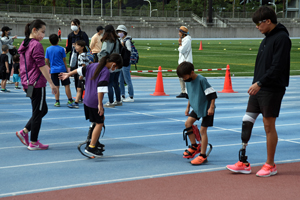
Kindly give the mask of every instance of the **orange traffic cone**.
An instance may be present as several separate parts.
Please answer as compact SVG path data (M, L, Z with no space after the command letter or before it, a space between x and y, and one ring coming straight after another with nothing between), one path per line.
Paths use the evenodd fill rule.
M203 50L202 45L202 41L200 41L200 43L199 50Z
M157 77L155 90L156 91L152 94L149 95L158 96L168 96L170 95L165 94L164 90L163 81L161 69L161 67L160 65L158 69L159 71L157 75Z
M222 91L219 91L219 93L238 93L236 92L232 89L232 83L231 81L230 68L228 64L227 67L225 77L224 86Z
M84 99L85 93L85 89L82 93L82 99Z

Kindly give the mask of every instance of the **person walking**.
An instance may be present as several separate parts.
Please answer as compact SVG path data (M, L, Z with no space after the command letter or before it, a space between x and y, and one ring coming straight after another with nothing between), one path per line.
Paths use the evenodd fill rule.
M192 46L191 44L192 40L187 27L183 26L182 26L177 30L179 30L179 34L178 32L179 37L178 41L179 45L178 49L179 53L178 65L185 61L188 62L193 63L192 50ZM187 98L186 89L185 83L182 78L179 78L179 80L181 88L181 93L177 96L175 97L180 98Z
M279 115L282 99L285 93L286 88L289 84L290 64L290 59L291 41L289 37L289 34L285 26L277 22L277 17L275 11L270 7L262 6L253 14L252 19L255 24L257 29L265 36L259 48L258 53L256 58L254 74L252 85L248 89L249 98L246 112L243 118L241 137L242 141L242 147L239 152L239 161L233 165L227 165L226 168L232 172L248 174L251 173L251 167L246 154L246 147L250 139L253 126L259 114L262 113L267 145L267 158L266 162L260 170L255 175L259 177L268 177L277 174L277 168L274 160L278 139L278 137L275 125L276 119Z
M90 48L92 52L92 53L94 56L94 62L98 62L98 58L97 54L100 53L102 45L102 42L101 41L104 29L102 26L98 26L96 30L97 30L97 33L95 34L94 35L91 39Z

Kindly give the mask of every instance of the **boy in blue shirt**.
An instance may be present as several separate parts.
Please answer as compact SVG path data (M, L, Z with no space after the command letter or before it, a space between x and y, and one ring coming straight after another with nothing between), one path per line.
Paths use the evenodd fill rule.
M56 102L53 106L60 107L59 94L59 87L60 85L58 75L60 74L58 73L70 71L67 66L66 61L66 56L64 48L58 45L59 39L59 37L55 34L51 34L49 37L50 43L53 45L46 49L46 53L45 57L46 63L50 68L51 78L58 91L55 95ZM70 87L70 79L68 78L60 82L65 86L65 92L67 96L68 100L68 104L67 102L68 107L73 108L73 104L74 102L72 98Z
M201 75L197 75L194 71L194 66L192 63L184 61L177 68L177 74L179 78L183 78L184 82L186 82L186 86L188 94L189 99L187 107L185 113L186 116L189 116L185 124L186 129L185 130L191 142L191 146L184 152L184 158L193 158L198 152L200 155L190 162L194 165L199 165L207 161L206 149L208 144L207 129L208 127L213 126L214 113L215 107L215 99L217 98L217 94L215 90L211 86L208 82L206 78ZM201 140L201 144L197 144L196 139L196 133L194 132L192 127L196 120L200 120L198 119L202 118L201 129L200 127ZM189 112L191 107L194 109L190 112Z

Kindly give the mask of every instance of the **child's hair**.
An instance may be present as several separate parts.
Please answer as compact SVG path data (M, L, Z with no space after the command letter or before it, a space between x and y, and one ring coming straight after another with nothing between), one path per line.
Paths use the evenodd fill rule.
M59 27L58 29L60 30L62 28Z
M121 69L123 65L123 60L119 53L114 53L112 54L111 54L101 58L92 78L90 79L92 80L96 79L101 71L105 66L107 62L114 62L116 63L116 67L119 69Z
M43 25L46 26L46 23L41 20L37 19L38 20L35 20L30 23L26 24L25 29L25 37L28 38L29 38L29 37L31 33L33 28L39 29L42 28Z
M80 25L80 21L78 19L74 19L70 22L73 22L76 26Z
M59 38L57 34L52 34L49 36L49 40L52 45L57 45L59 41Z
M190 75L193 70L194 72L194 65L192 63L184 61L185 62L183 62L180 64L179 65L177 68L177 73L178 77L182 78L185 75Z
M21 55L17 54L13 56L13 61L16 63L20 62L20 56Z
M262 6L256 11L255 12L252 17L252 21L255 23L259 23L257 22L261 21L265 20L270 19L273 24L277 24L277 16L273 8L268 6Z
M87 49L85 48L86 44L87 43L83 40L79 40L74 43L79 46L84 47L83 50L83 52L87 52Z
M119 36L117 35L115 30L113 26L112 25L108 25L105 27L105 31L101 40L101 42L107 41L108 39L108 41L113 42L114 42L115 44L116 40L118 40Z
M9 48L8 45L2 45L2 51L6 52Z

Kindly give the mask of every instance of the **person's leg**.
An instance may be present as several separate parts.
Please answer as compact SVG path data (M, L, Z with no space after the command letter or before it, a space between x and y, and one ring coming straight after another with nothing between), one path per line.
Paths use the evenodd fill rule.
M195 122L197 119L189 116L186 122L185 123L185 127L187 128L192 127L192 126ZM189 134L188 136L192 145L195 144L196 144L196 138L194 134Z
M127 66L129 67L123 67L122 69L125 81L128 87L128 89L129 97L132 98L134 97L134 93L133 86L131 78L130 69L131 69L131 65ZM125 95L125 90L124 93Z
M124 99L125 97L125 91L124 76L125 71L124 73L124 71L126 67L122 67L121 72L120 70L119 81L120 90L120 94Z
M59 102L59 97L60 95L59 90L60 86L56 86L57 90L57 93L55 95L56 102Z
M65 85L65 92L68 99L72 99L71 91L70 86L71 85Z
M277 145L278 141L278 137L277 132L275 126L276 117L263 117L264 127L266 133L267 147L267 159L266 163L272 166L274 166L274 159Z
M95 126L93 131L92 134L90 145L92 146L96 146L96 144L100 136L102 130L103 124L104 123L96 123L96 126Z
M119 80L120 72L115 72L115 74L113 80L113 85L116 97L116 101L119 102L121 101L120 89L119 84Z
M208 142L207 131L208 127L201 126L200 130L201 138L201 154L207 155L206 154Z
M109 103L111 103L112 105L113 101L114 93L113 88L113 84L115 73L110 73L110 77L108 87L108 91Z
M187 97L186 94L186 90L185 83L182 78L179 78L179 80L181 88L181 93L177 96L175 97L178 98L186 98Z
M6 85L7 79L3 79L5 80L2 80L1 85L1 89L4 90L6 89Z

